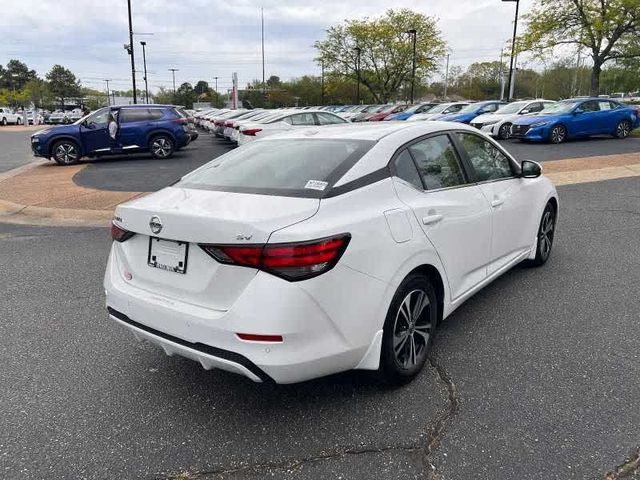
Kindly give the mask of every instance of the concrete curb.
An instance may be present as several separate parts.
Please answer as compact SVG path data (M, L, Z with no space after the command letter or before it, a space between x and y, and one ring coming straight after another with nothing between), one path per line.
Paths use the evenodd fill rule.
M113 215L113 210L97 210L75 209L53 208L23 205L7 201L0 200L0 222L52 226L94 226L104 227L109 226Z
M20 174L24 173L32 169L45 164L49 163L49 161L45 159L38 159L19 167L9 170L0 174L0 183L5 181Z

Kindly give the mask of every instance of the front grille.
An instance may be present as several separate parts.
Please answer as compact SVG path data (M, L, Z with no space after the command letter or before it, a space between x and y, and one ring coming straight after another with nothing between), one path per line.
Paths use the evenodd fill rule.
M528 125L513 125L511 131L512 135L526 135L530 128Z

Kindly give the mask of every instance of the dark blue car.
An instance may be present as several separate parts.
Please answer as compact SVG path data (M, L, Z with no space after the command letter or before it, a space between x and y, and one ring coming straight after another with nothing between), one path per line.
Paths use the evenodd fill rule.
M632 130L640 126L640 113L633 108L610 99L596 98L570 99L561 101L547 107L536 115L524 116L513 122L511 137L525 140L546 141L553 143L561 143L570 138L577 138L600 134L611 135L618 138L626 138Z
M501 101L483 101L481 102L473 103L466 106L456 113L443 116L437 119L437 120L463 123L468 124L479 115L496 112L495 111L507 103Z
M169 158L177 150L187 145L191 139L188 115L179 107L171 105L132 105L124 106L106 107L98 110L70 125L52 127L36 132L31 138L32 150L35 156L49 158L62 165L74 164L84 156L93 157L97 156L149 152L156 158ZM117 121L117 128L114 139L109 132L109 120L111 115Z

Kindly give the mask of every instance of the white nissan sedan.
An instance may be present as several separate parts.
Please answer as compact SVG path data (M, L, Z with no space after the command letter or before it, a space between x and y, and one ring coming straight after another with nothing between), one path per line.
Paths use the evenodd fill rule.
M250 143L213 160L165 189L118 206L112 226L113 243L104 280L109 316L139 338L157 344L169 355L181 355L197 361L206 369L218 368L241 374L257 382L293 383L352 369L377 370L385 381L402 384L416 376L426 362L437 325L474 293L523 260L533 265L543 265L551 254L559 205L556 190L535 161L516 162L502 147L473 128L461 124L437 122L391 123L387 125L369 124L318 127L293 131Z

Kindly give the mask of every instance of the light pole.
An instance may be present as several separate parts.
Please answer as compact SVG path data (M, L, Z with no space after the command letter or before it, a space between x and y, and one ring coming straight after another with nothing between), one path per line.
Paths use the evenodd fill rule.
M324 106L324 99L325 101L324 94L325 96L324 87L324 68L325 70L324 64L324 60L321 60L321 106Z
M112 105L111 104L110 97L109 83L110 79L106 79L104 80L106 83L107 96L108 106Z
M416 46L417 32L415 29L411 29L405 32L413 36L412 37L413 46L412 67L411 90L411 104L415 103L414 102L415 74L416 76Z
M356 73L357 77L356 94L356 104L359 105L360 103L360 63L361 51L362 51L360 47L356 47L353 49L356 53Z
M148 83L147 77L146 58L146 50L145 52L146 42L141 40L140 44L142 45L143 51L143 59L144 71L145 91L146 103L149 104Z
M218 78L220 77L216 76L214 77L215 83L215 90L217 94L218 91Z
M126 46L125 47L131 57L132 81L133 91L133 103L136 104L137 102L136 82L135 73L135 66L134 53L133 38L132 21L131 4L131 0L127 0L128 10L129 33L129 37L130 41L128 50Z
M445 76L444 89L443 96L446 101L447 96L448 84L449 64L450 58L450 54L446 54L446 67Z
M175 72L178 71L179 71L179 69L171 68L167 69L172 72L173 80L173 89L174 103L175 101L176 90L175 79Z
M514 64L515 49L517 32L517 25L519 9L519 0L501 0L504 2L516 2L514 26L511 50L510 66L508 82L507 91L507 102L511 101L512 80Z

